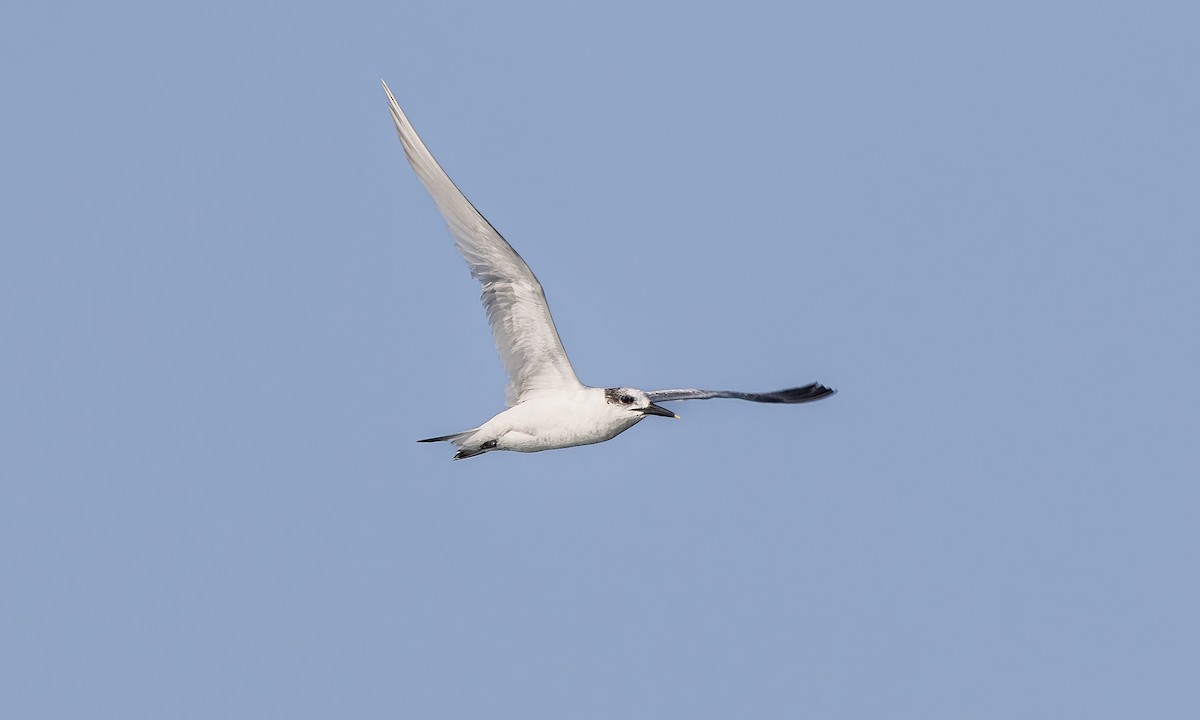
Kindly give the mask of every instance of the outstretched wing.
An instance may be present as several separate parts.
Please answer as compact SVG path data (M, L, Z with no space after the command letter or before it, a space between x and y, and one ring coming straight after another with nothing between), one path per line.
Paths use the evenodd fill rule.
M678 389L647 391L646 393L652 402L661 402L681 400L695 400L717 398L731 398L766 403L778 403L793 404L814 401L835 394L836 390L817 383L812 383L804 386L763 393L749 393L745 392L695 389Z
M410 163L442 213L473 276L482 286L482 299L502 362L510 380L505 396L510 406L546 390L582 387L570 364L555 327L541 285L526 263L456 187L428 150L404 114L387 85L383 83L398 134Z

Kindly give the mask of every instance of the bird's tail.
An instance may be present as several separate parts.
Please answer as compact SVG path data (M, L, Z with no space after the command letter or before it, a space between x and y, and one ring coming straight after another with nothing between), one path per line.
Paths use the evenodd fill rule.
M419 440L418 442L429 442L448 441L453 443L458 449L453 459L458 460L477 456L495 448L497 443L493 440L476 446L466 447L467 442L477 433L479 428L443 436Z
M454 443L457 447L461 447L464 442L472 435L477 432L478 428L447 435L418 440L417 442L427 443L432 442L448 441Z

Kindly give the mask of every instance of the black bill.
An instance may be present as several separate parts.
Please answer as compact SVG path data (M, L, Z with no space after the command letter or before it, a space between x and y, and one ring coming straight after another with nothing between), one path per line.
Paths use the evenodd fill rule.
M658 405L652 403L643 410L644 414L649 415L654 415L674 418L678 419L678 415L671 411Z

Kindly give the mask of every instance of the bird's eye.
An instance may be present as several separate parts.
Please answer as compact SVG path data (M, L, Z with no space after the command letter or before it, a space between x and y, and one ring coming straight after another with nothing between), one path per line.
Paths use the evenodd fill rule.
M620 402L627 405L633 403L634 399L631 395L622 395L618 398Z

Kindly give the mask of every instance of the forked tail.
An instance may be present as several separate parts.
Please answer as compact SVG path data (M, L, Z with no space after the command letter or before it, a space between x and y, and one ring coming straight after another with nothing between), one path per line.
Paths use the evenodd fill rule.
M418 440L417 442L426 443L433 442L448 441L454 443L457 447L461 447L464 442L479 429L477 428L469 430L447 435Z
M480 445L467 446L468 441L477 433L478 428L443 436L419 440L418 442L431 442L448 441L453 443L458 449L453 459L458 460L473 457L495 449L497 444L495 440L485 442Z

